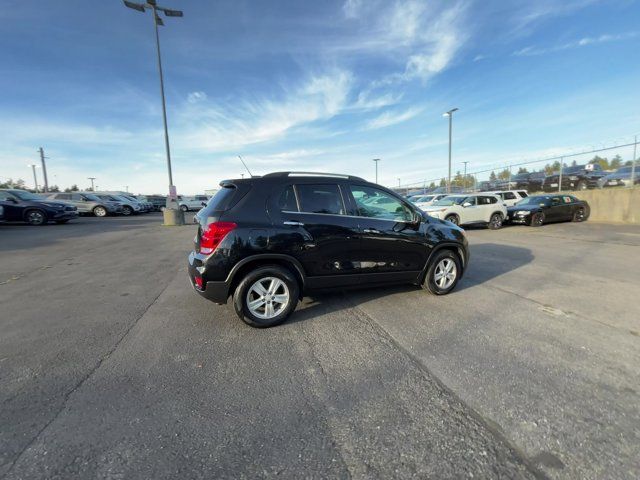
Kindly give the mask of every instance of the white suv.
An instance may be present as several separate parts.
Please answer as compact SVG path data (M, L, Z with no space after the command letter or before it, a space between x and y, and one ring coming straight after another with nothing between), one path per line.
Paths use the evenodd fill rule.
M427 207L431 206L434 202L446 197L449 194L433 194L429 195L418 195L414 196L409 199L414 205L421 209L425 209Z
M180 209L185 212L193 210L199 210L209 201L209 197L205 195L185 196L178 195L177 198L179 205Z
M501 198L504 204L508 207L515 205L516 203L525 198L529 196L526 190L509 190L507 191L499 191L489 192Z
M433 217L449 221L457 225L478 224L485 224L491 229L500 229L507 215L507 211L506 207L500 198L496 195L484 193L477 194L450 195L434 203L425 209L426 213Z

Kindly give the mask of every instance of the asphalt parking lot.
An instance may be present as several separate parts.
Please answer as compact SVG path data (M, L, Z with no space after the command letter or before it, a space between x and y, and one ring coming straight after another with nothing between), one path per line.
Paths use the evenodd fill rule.
M71 224L40 227L0 224L0 403L0 478L411 478L636 478L640 476L640 304L640 227L586 223L468 231L472 261L464 279L453 294L438 298L409 286L325 294L305 299L287 324L267 330L252 329L237 319L230 305L218 307L193 293L186 276L186 257L196 227L160 227L160 215L121 218L81 218Z

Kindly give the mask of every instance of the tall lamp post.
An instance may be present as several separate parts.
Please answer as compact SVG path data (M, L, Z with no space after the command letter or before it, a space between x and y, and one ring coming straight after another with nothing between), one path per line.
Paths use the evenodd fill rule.
M91 182L91 188L92 192L95 192L94 179L95 181L96 177L87 177Z
M34 181L34 184L35 192L38 193L38 187L36 171L36 166L38 165L33 164L29 164L29 165L32 169Z
M445 117L449 117L449 140L448 163L448 174L447 189L447 193L451 193L451 171L452 149L452 125L453 113L457 111L459 108L454 108L442 114Z
M178 208L176 196L176 188L173 182L170 151L167 121L164 87L158 26L164 26L163 20L159 17L158 12L163 12L166 17L183 17L183 12L179 10L174 10L159 6L156 0L148 0L144 3L138 3L124 0L125 6L132 9L143 13L147 10L151 10L153 18L157 51L157 60L159 75L165 139L165 144L169 182L169 196L168 196L165 210L172 210L176 212L167 212L164 219L166 224L176 224L184 223L184 218L178 219L178 212L182 212Z
M470 162L468 161L464 161L464 167L463 186L465 193L467 189L467 164Z
M373 160L375 163L375 182L377 185L378 181L378 162L381 160L378 158L373 159Z

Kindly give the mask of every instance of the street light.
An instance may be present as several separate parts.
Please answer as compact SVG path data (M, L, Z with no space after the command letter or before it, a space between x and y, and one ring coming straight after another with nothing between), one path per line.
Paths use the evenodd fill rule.
M94 181L97 178L95 177L87 177L91 182L91 188L92 192L95 192Z
M445 117L449 117L449 139L448 172L447 193L450 193L451 189L451 170L452 148L452 123L453 113L458 110L458 108L454 108L442 114Z
M36 169L37 165L35 164L29 164L28 167L29 165L32 169L34 180L35 192L38 193L38 185L37 180Z
M375 163L375 182L377 185L378 181L378 162L381 160L378 158L373 159L373 160Z
M463 186L465 192L466 192L467 186L467 164L470 162L468 161L464 161L464 167Z
M146 3L137 3L126 0L124 0L125 7L144 13L147 9L151 10L154 22L156 44L157 50L157 60L160 83L160 89L162 105L166 152L169 181L169 193L166 208L172 210L178 210L176 199L176 189L173 183L169 142L165 99L160 47L158 25L163 26L165 22L158 16L158 11L162 11L166 17L183 17L183 12L179 10L174 10L158 6L156 0L147 0Z

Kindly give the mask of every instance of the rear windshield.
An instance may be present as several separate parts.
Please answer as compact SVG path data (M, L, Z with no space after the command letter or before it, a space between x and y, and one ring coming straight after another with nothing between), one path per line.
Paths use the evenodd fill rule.
M236 192L236 187L231 185L226 185L219 189L209 201L207 205L211 210L225 211L232 206L232 202L235 196Z

